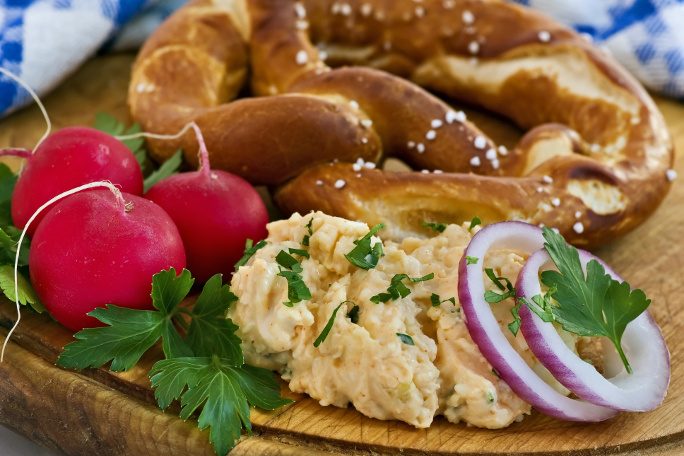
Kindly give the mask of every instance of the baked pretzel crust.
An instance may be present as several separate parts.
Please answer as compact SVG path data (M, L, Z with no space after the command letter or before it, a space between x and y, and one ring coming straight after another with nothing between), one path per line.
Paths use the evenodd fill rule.
M670 186L669 172L673 164L673 146L662 116L647 93L623 68L576 33L539 14L516 5L495 0L300 0L194 0L176 12L147 41L134 65L128 99L132 117L146 131L172 135L192 120L201 126L213 167L240 174L254 184L271 186L275 203L285 212L320 211L372 224L386 222L385 235L397 239L410 235L427 235L422 222L461 222L477 216L485 223L506 220L522 220L558 228L570 243L591 249L620 237L644 221L660 205ZM510 120L527 132L510 151L499 146L459 112L432 93L487 109ZM197 142L191 132L176 140L148 140L151 156L161 162L182 146L189 166L197 166ZM397 157L417 171L399 172L378 169L387 157Z

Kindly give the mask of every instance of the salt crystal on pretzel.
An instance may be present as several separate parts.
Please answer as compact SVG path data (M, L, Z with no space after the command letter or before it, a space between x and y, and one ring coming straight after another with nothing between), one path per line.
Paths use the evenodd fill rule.
M477 216L485 223L513 219L557 227L570 243L587 248L596 247L629 232L654 212L668 191L673 174L673 147L663 119L646 91L619 65L576 33L539 14L516 5L495 0L423 0L418 14L415 2L406 0L350 0L343 3L327 0L193 0L166 21L142 48L133 70L129 96L131 115L148 132L172 134L193 119L203 131L214 166L241 175L254 183L273 186L275 201L284 212L319 210L372 225L386 223L384 235L396 239L423 232L422 221L459 222ZM528 131L514 148L502 149L457 111L425 89L496 112ZM175 142L148 141L152 156L161 162L182 146L188 163L195 164L197 147L191 134ZM394 172L378 169L353 170L356 159L381 164L385 157L398 157L415 170L440 170L444 173ZM445 119L437 134L429 134L429 147L425 147L426 126L435 119ZM248 83L255 97L235 99ZM486 155L491 149L503 151L491 160ZM304 16L309 27L297 26Z

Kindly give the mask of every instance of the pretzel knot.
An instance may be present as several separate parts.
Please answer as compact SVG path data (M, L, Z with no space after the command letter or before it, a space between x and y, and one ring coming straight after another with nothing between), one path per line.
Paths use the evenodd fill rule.
M515 5L494 0L194 0L176 12L147 40L134 65L128 99L132 117L146 131L172 135L193 119L203 131L213 167L241 175L255 185L268 185L279 208L288 213L317 210L370 224L387 223L382 234L395 240L413 234L427 235L421 222L459 222L478 216L485 223L514 219L558 228L570 243L587 248L598 246L629 232L654 212L667 193L673 173L673 147L663 119L646 91L621 67L579 35L541 15ZM513 148L497 145L460 111L431 93L440 93L451 103L462 102L499 114L527 132ZM182 146L188 164L197 166L197 143L190 132L176 141L148 140L151 155L162 162ZM400 159L415 171L386 171L379 167L388 156Z

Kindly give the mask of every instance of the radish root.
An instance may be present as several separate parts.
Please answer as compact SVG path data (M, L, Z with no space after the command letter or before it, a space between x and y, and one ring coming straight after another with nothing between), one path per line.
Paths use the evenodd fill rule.
M49 117L45 108L38 96L35 92L28 84L12 73L0 67L0 73L4 74L15 81L23 87L32 97L39 107L46 121L47 127L46 131L35 146L33 150L35 151L38 147L45 139L50 133L51 129L51 123Z
M173 135L164 135L145 132L141 132L135 133L128 135L123 135L115 136L113 137L121 141L140 138L140 137L158 139L176 139L182 136L192 127L197 127L194 121L192 121L184 126L179 132Z

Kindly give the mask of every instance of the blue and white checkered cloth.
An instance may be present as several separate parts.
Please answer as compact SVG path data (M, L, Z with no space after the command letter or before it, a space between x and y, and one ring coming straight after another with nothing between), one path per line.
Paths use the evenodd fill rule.
M636 77L650 90L684 101L684 0L512 0L540 11L590 37L594 43L609 53Z
M102 49L138 47L155 27L175 9L188 0L0 0L0 66L25 81L40 96L44 96L88 59ZM32 102L31 96L10 78L0 74L0 117Z
M25 80L40 96L44 96L86 60L102 49L135 49L163 19L188 0L0 0L0 66ZM684 101L684 0L509 0L537 9L591 37L596 44L609 52L651 90ZM31 102L30 96L10 79L0 74L0 117Z

